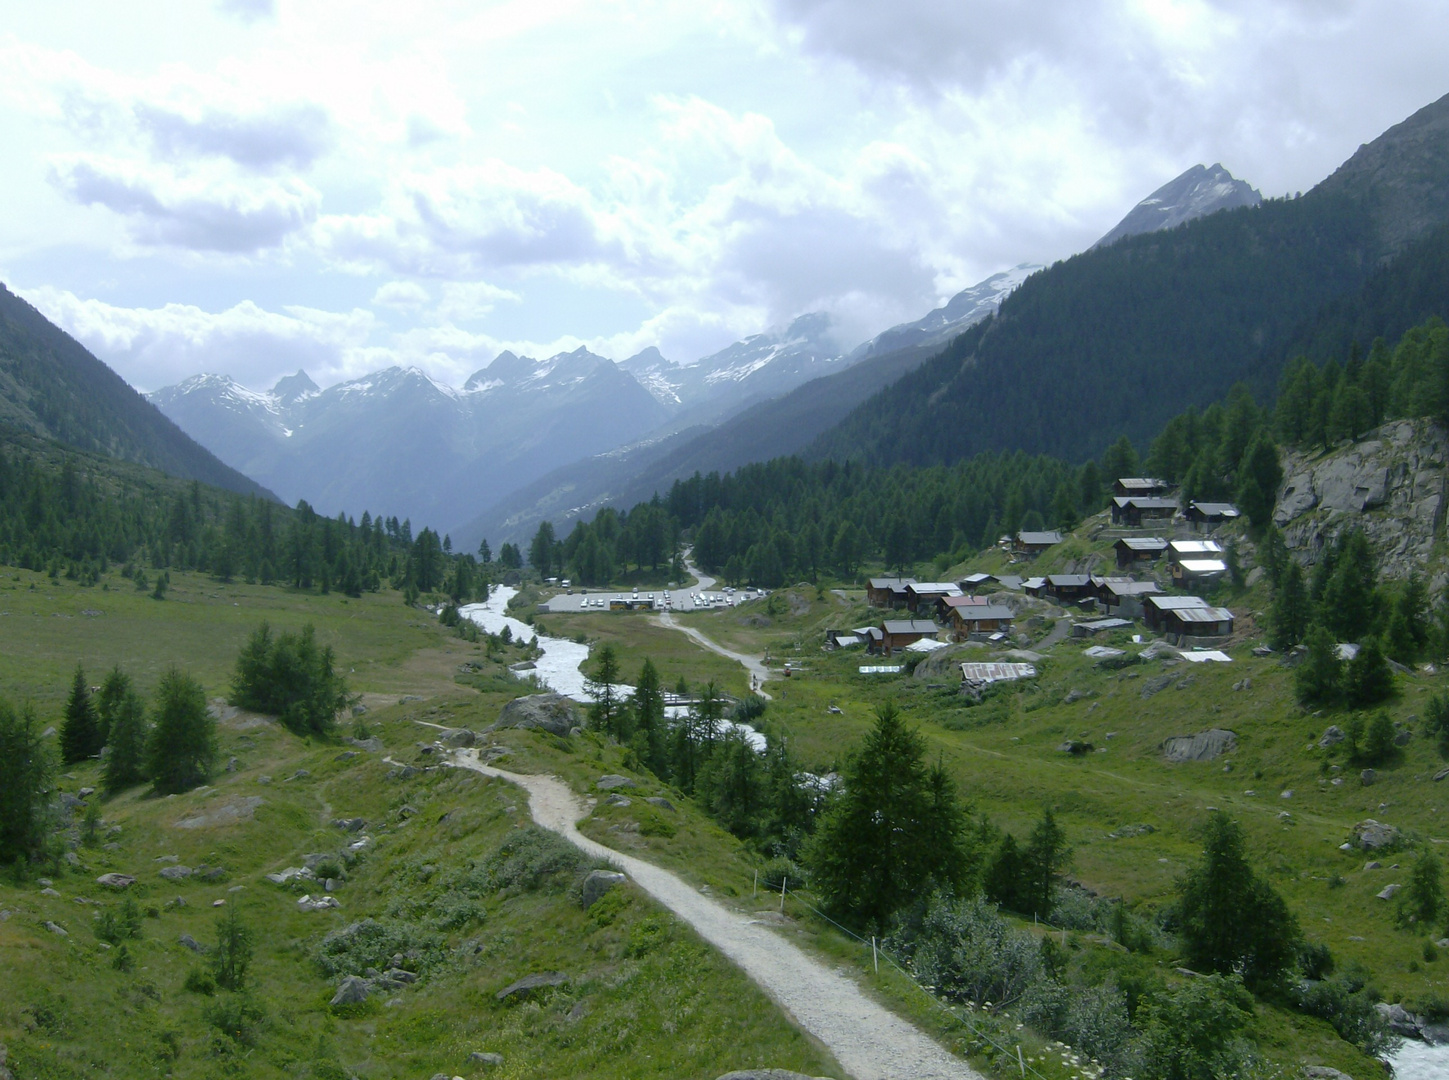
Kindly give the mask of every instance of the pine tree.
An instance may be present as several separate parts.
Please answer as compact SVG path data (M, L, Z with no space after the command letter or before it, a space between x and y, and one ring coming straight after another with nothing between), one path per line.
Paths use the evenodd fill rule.
M1362 644L1357 654L1347 663L1343 681L1344 696L1352 708L1363 708L1380 703L1391 696L1394 688L1393 675L1377 639L1370 638Z
M1331 634L1321 626L1314 626L1306 636L1307 655L1294 674L1295 694L1301 704L1334 704L1342 692L1342 665L1337 655L1336 645Z
M111 728L118 708L126 696L132 689L131 679L116 665L106 677L96 698L98 721L103 745L109 745Z
M47 821L47 799L51 768L40 726L32 710L27 708L18 714L5 699L0 699L0 865L28 859L38 854L44 846Z
M1026 888L1027 871L1025 859L1020 846L1012 834L1006 833L1000 838L986 870L983 886L986 896L999 905L1012 911L1025 912L1031 903Z
M1290 558L1283 572L1269 611L1270 643L1275 649L1285 650L1301 642L1307 631L1311 610L1302 568L1296 561Z
M1298 935L1298 926L1282 897L1250 868L1241 828L1221 811L1214 811L1209 819L1202 861L1188 873L1181 886L1179 909L1181 933L1190 966L1199 972L1240 973L1251 984L1267 984L1290 968Z
M184 792L207 781L213 768L216 752L215 722L207 711L205 693L198 681L172 667L162 677L157 689L154 711L155 723L148 736L146 760L146 769L158 792L165 794Z
M1255 436L1244 452L1238 468L1239 480L1237 494L1238 504L1254 528L1262 530L1271 524L1278 487L1282 481L1282 471L1277 447L1264 429Z
M628 723L627 708L618 695L617 685L621 680L619 667L615 653L611 645L605 644L599 651L597 663L593 676L586 681L586 688L595 701L589 708L589 726L603 732L622 742L627 742L632 732Z
M238 910L235 906L228 906L216 921L217 943L211 954L212 973L218 986L231 991L240 991L244 989L253 949L253 936L251 931L241 920Z
M875 725L863 744L847 759L840 786L827 806L805 853L814 884L829 909L857 926L884 928L892 914L934 884L950 887L961 881L966 869L958 813L945 814L924 759L925 742L918 732L907 729L891 701L877 708Z
M68 698L60 732L60 743L62 762L68 765L89 759L99 753L102 746L99 718L82 669L78 664L74 675L72 688Z
M1409 882L1399 895L1398 920L1402 927L1418 923L1432 928L1447 909L1441 877L1441 866L1434 852L1426 849L1420 854L1411 873Z
M1061 827L1056 823L1052 811L1048 808L1028 839L1023 855L1024 869L1024 898L1028 906L1022 911L1045 919L1049 917L1052 909L1052 888L1058 875L1065 867L1070 857L1071 850Z
M1358 642L1372 630L1377 608L1376 576L1371 549L1362 530L1353 529L1340 538L1332 571L1325 584L1319 606L1319 620L1342 641Z
M148 729L143 702L138 694L130 687L128 678L121 676L126 682L123 694L113 709L107 753L103 768L103 785L107 792L114 793L145 780L145 764Z
M632 703L635 725L635 730L632 741L636 754L645 766L663 779L669 779L668 762L666 749L665 706L658 672L650 659L646 658L639 673Z

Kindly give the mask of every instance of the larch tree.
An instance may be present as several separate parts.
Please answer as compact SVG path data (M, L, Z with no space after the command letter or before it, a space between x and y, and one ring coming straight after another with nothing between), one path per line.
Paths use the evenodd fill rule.
M60 743L62 762L68 765L83 761L99 753L103 745L99 717L82 669L78 664L75 672L60 731Z
M155 723L148 736L146 760L147 771L159 793L166 794L184 792L205 782L210 777L217 752L215 722L207 711L205 693L201 685L191 677L173 667L163 675L157 688L154 711Z

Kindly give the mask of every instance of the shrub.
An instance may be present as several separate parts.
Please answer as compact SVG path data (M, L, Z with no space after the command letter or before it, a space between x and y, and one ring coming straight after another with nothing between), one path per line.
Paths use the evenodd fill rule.
M1062 1041L1115 1071L1124 1072L1130 1057L1133 1031L1129 1018L1126 996L1111 982L1093 987L1068 986L1046 979L1038 979L1027 991L1022 1001L1021 1018L1036 1030Z
M1304 1012L1327 1020L1342 1037L1372 1056L1385 1056L1398 1046L1399 1040L1375 1006L1375 996L1370 989L1351 976L1341 976L1336 978L1303 982L1294 993L1295 1004Z
M1158 994L1147 1000L1139 1011L1141 1034L1134 1048L1140 1062L1139 1072L1158 1080L1211 1080L1240 1073L1249 1059L1249 1050L1240 1035L1252 1013L1252 999L1236 976L1193 979L1168 992Z
M994 906L980 898L961 900L938 895L929 902L917 933L887 938L887 945L908 955L918 978L952 1001L1001 1002L1019 997L1041 972L1040 949L1032 935L1012 929Z
M210 971L202 967L194 967L188 971L183 986L187 991L200 994L208 997L214 995L217 988L214 976Z
M329 976L361 975L369 966L381 970L388 968L394 955L402 953L422 971L443 961L446 955L446 944L443 938L416 925L402 920L376 920L368 918L327 934L317 949L316 959L323 972Z
M579 875L594 865L582 852L561 837L537 826L531 825L512 834L467 875L467 883L477 892L510 894L537 890L545 885L558 889L568 889Z
M128 939L140 937L141 914L133 898L127 897L116 907L108 908L99 913L94 926L94 931L97 939L116 946Z
M234 991L243 990L246 974L252 955L252 933L241 920L236 907L228 907L223 915L218 918L216 923L218 942L211 955L211 964L216 983L223 988Z
M247 994L227 994L216 998L204 1007L202 1016L209 1025L238 1045L248 1047L255 1045L257 1034L266 1017L262 1004Z

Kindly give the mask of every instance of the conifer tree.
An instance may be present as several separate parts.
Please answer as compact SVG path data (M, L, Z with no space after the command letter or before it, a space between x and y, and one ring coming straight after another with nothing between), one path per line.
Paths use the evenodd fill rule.
M1023 909L1023 914L1031 913L1045 920L1052 911L1052 889L1057 877L1066 866L1071 851L1063 830L1056 822L1049 807L1029 837L1023 854L1024 872L1023 892L1027 907Z
M1265 430L1261 430L1247 447L1238 468L1239 478L1237 496L1239 506L1255 529L1264 529L1271 524L1278 486L1282 481L1282 472L1277 447Z
M108 750L103 768L103 785L108 793L114 793L141 782L145 777L145 765L148 728L142 699L129 684L129 679L122 674L126 684L121 697L112 709Z
M110 730L121 701L132 688L131 679L116 665L107 675L96 698L96 704L102 745L108 745L110 740Z
M44 844L47 820L47 799L51 770L51 766L39 723L30 707L17 713L6 700L0 698L0 865L30 858L40 852Z
M622 742L627 742L631 733L627 719L627 707L619 696L617 685L621 680L617 657L611 645L605 644L599 651L597 663L593 676L586 680L586 689L595 700L589 709L589 726L607 734Z
M1270 643L1275 649L1284 650L1302 642L1310 620L1311 610L1302 568L1296 561L1290 558L1283 571L1269 611Z
M1307 655L1294 674L1295 694L1300 704L1332 704L1338 700L1342 690L1342 665L1337 655L1336 645L1331 634L1321 626L1314 626L1306 636Z
M925 743L920 734L907 728L892 702L877 707L874 728L844 766L840 787L827 806L805 853L814 884L830 910L857 926L883 928L894 913L933 884L951 888L963 879L966 870L960 814L946 812L955 808L954 791L939 788L924 760Z
M1346 533L1338 543L1332 570L1326 581L1318 607L1319 619L1338 640L1356 642L1372 631L1376 610L1376 574L1371 550L1366 537L1361 530L1355 529Z
M1344 696L1352 708L1365 708L1386 700L1393 692L1393 675L1377 639L1371 638L1362 644L1357 654L1347 663L1343 681Z
M666 748L665 705L658 672L650 659L646 658L640 670L632 702L635 730L632 741L636 754L645 766L663 779L669 778Z
M60 731L60 743L62 762L68 765L83 761L99 753L103 744L98 716L82 668L78 665L75 672Z
M1240 973L1249 984L1265 985L1282 975L1291 965L1299 933L1297 923L1281 896L1253 871L1248 861L1242 829L1222 811L1214 811L1209 819L1202 861L1189 871L1182 884L1179 911L1182 938L1191 968L1200 972Z
M1433 851L1425 849L1416 861L1408 883L1399 895L1398 921L1402 927L1417 923L1432 928L1447 909L1441 877L1441 866Z
M157 689L154 709L155 723L147 737L146 770L159 793L166 794L183 792L202 784L210 777L216 754L215 722L207 710L204 690L196 680L173 667L162 676Z

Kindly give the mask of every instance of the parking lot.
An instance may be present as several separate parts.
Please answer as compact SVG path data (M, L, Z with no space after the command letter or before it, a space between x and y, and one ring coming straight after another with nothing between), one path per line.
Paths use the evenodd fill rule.
M670 590L643 590L576 589L558 594L539 606L545 611L551 613L605 612L612 610L628 610L690 612L728 608L768 594L767 590L720 588L712 585L707 588L698 587Z

